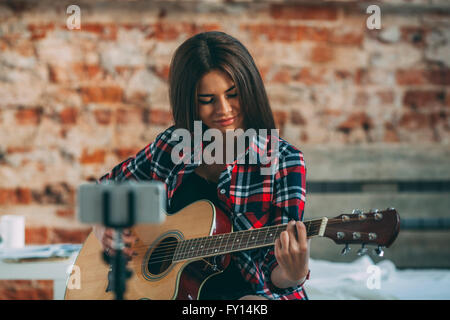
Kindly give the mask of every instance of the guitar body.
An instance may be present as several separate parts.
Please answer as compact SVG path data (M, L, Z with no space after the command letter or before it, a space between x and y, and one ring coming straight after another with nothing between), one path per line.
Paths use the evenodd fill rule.
M146 299L157 300L179 299L186 300L198 300L203 283L210 277L220 273L208 260L202 259L181 262L161 261L158 257L167 256L167 248L173 247L174 243L181 240L196 238L231 232L232 227L227 216L210 202L201 200L194 203L174 214L167 216L165 222L159 225L138 225L132 229L132 233L137 236L138 241L133 248L137 254L127 265L128 269L132 271L132 276L127 280L124 298L130 300ZM114 299L114 292L106 290L108 286L109 265L104 262L102 246L92 231L84 244L75 262L75 266L79 267L80 288L67 286L65 294L65 300L109 300ZM227 267L230 261L230 254L217 257L217 265L222 270Z

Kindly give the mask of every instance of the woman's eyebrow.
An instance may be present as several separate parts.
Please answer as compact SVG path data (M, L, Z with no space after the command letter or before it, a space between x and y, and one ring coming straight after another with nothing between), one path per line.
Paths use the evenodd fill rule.
M198 94L199 97L209 97L214 96L213 94ZM233 85L233 86L226 90L225 93L230 91L234 89L235 87L235 85Z

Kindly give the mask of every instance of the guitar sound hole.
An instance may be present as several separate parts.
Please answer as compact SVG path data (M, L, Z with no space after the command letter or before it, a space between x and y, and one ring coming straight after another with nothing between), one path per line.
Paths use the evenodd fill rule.
M174 237L167 237L161 241L153 251L150 256L148 263L148 269L151 274L156 275L160 274L166 271L171 265L174 254L178 240Z

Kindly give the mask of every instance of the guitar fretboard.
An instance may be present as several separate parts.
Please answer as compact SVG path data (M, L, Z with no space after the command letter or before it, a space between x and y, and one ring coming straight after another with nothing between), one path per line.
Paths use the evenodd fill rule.
M275 225L261 228L235 232L180 241L177 245L172 262L176 262L184 260L214 256L234 252L253 249L273 245L275 241L282 231L286 230L286 225ZM322 232L321 227L324 221L323 218L319 220L313 220L304 222L307 232L307 238L318 235Z

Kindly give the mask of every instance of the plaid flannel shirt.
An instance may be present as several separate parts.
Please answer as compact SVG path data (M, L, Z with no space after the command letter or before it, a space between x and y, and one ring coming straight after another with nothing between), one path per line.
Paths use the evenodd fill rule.
M285 224L292 220L303 220L306 192L306 170L302 152L277 136L278 142L277 169L271 174L261 174L260 167L268 166L267 161L263 163L259 157L265 149L271 146L269 142L271 136L262 137L258 135L246 150L245 155L254 152L256 163L242 164L238 161L228 165L226 169L220 175L217 190L222 209L228 214L234 231L245 230L278 224ZM127 159L116 166L108 173L101 177L99 181L109 180L122 181L130 179L139 180L157 180L165 183L167 192L167 208L171 209L171 198L188 175L193 173L200 163L197 161L173 163L171 154L172 150L179 140L174 138L175 127L172 126L158 135L154 142L148 145L133 157ZM267 247L234 253L233 257L240 268L243 276L254 288L255 294L264 296L269 299L282 299L289 300L308 299L302 286L281 289L274 286L271 282L271 272L278 264L275 257L273 246Z

